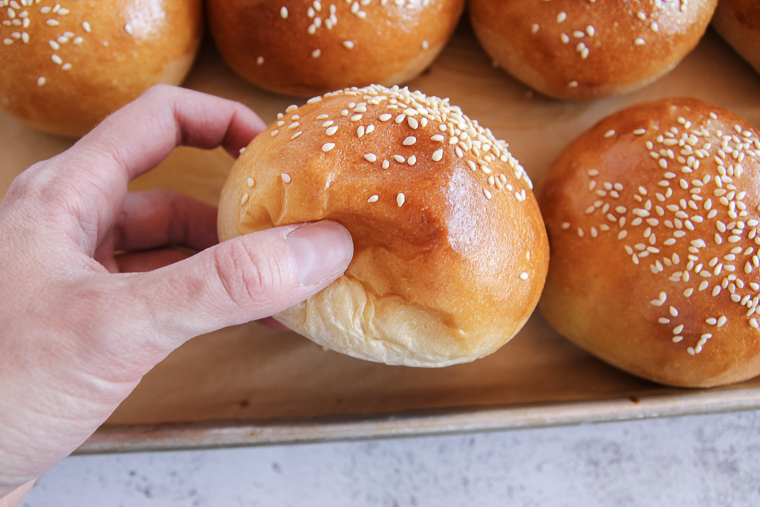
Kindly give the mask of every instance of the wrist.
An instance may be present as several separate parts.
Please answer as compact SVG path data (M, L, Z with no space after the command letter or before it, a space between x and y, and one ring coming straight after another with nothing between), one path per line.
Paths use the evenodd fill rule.
M32 488L36 480L36 479L28 482L11 491L4 496L0 498L0 507L17 507ZM3 490L0 490L1 495Z

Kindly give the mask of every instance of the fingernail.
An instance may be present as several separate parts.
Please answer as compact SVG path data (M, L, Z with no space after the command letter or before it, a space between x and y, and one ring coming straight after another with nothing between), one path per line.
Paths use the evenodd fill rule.
M328 221L323 221L300 227L287 235L286 239L296 262L300 281L302 285L311 285L345 271L353 255L353 243L349 232L342 225Z

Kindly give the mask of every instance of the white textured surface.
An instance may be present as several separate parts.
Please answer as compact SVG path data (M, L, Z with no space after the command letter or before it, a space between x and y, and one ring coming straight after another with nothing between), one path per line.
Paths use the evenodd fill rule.
M587 506L760 506L760 411L566 427L433 437L216 450L71 457L43 475L22 505L30 507L105 506L391 506Z

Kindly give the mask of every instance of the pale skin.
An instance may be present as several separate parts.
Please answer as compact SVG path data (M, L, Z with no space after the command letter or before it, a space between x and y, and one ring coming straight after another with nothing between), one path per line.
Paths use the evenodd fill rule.
M66 152L28 168L13 183L0 205L0 432L0 507L16 507L42 473L74 451L101 425L151 368L184 342L200 334L273 315L321 290L344 272L354 252L347 230L332 222L287 226L250 234L217 245L215 208L170 191L127 193L127 182L159 164L178 144L210 149L221 145L235 157L266 125L244 105L227 100L168 86L158 86L113 115ZM168 246L177 244L200 252L189 257Z

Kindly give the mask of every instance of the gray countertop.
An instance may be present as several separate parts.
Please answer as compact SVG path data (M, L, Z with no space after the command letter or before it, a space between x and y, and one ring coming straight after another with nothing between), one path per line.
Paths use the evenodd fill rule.
M760 506L760 411L731 413L535 429L429 437L210 450L82 456L70 457L43 475L22 504L27 507L108 506L389 506L618 506Z

